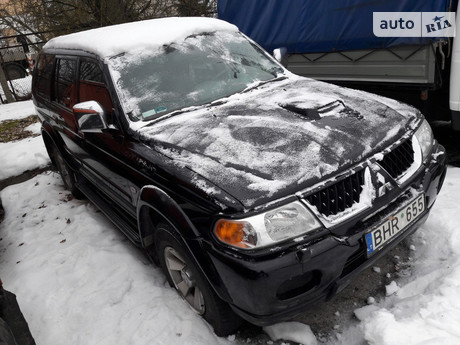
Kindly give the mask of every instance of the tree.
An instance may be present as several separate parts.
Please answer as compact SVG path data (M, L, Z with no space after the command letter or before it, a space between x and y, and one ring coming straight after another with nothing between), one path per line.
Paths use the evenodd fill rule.
M17 33L32 32L47 32L47 37L40 37L44 39L64 34L103 26L159 17L168 16L174 7L170 0L13 0L0 5L0 23L7 27L14 28Z
M14 29L14 34L35 33L40 40L45 41L55 36L98 27L154 18L177 15L182 16L215 16L217 11L217 0L11 0L0 2L0 27ZM30 44L30 38L26 36Z
M217 0L176 0L176 7L179 15L184 16L215 16L217 13Z

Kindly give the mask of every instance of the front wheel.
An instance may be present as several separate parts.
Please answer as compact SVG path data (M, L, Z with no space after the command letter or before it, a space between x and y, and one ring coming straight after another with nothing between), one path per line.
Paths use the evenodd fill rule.
M242 323L242 319L235 314L227 303L220 299L215 292L206 279L195 265L186 248L184 243L176 233L172 227L167 224L160 224L158 227L158 234L156 247L161 266L171 286L175 288L179 294L190 306L195 312L203 317L207 322L213 326L215 334L219 336L224 336L235 333Z

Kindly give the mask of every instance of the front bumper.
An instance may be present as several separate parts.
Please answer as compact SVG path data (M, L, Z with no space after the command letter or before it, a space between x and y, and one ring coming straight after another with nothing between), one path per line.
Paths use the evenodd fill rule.
M313 242L297 244L287 248L275 250L259 257L236 255L230 252L226 252L210 243L206 247L214 269L222 281L222 286L216 287L216 292L225 287L225 299L237 314L252 323L261 326L287 320L305 310L314 303L328 299L345 288L359 272L372 265L425 222L443 183L446 171L444 147L438 145L430 161L409 180L402 193L392 196L392 201L384 201L356 219L345 222L339 226L352 230L350 236L338 236L330 233ZM382 249L370 257L366 259L366 247L363 239L364 233L390 215L408 200L409 196L415 189L425 193L427 209L422 216ZM369 216L378 209L378 214Z

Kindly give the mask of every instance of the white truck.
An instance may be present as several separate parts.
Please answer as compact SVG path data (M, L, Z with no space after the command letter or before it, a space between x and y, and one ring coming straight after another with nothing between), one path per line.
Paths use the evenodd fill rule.
M34 58L38 52L39 47L34 44L29 44L29 40L26 40L25 35L11 35L13 36L0 37L0 62L3 69L8 80L12 80L24 78L28 75L28 71L32 70ZM32 34L28 34L33 38L38 39Z

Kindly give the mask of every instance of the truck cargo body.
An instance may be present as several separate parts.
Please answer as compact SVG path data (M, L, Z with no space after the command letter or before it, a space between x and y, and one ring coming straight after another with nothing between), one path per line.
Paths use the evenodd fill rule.
M248 1L236 0L219 0L218 5L219 17L236 25L246 34L270 52L278 48L285 48L286 54L283 61L289 70L296 74L378 93L410 103L422 110L429 119L449 119L450 113L448 101L452 39L448 37L376 37L373 32L373 12L447 12L456 10L458 0L424 1L412 0L390 1L349 0L345 1L257 0ZM431 102L437 102L435 108Z

